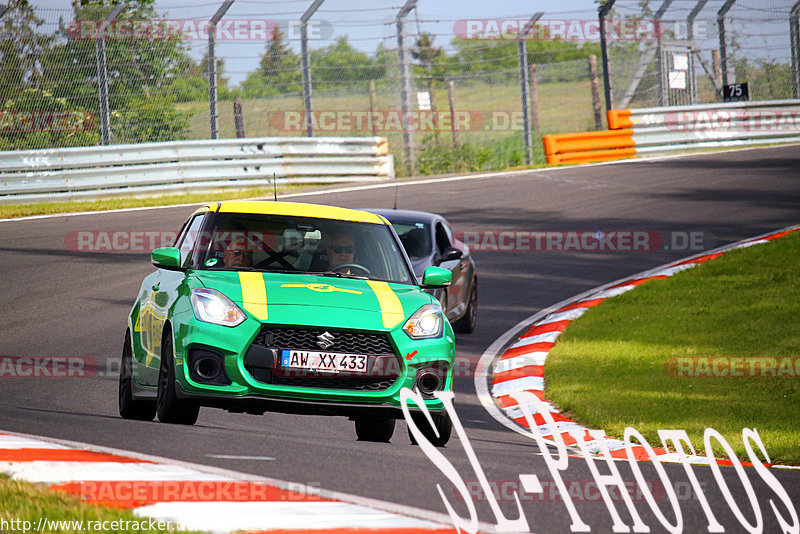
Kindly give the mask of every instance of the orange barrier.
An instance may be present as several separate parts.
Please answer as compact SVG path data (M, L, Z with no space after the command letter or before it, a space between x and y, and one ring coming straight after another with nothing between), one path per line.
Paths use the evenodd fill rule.
M544 148L548 164L571 163L580 163L615 160L634 157L636 153L633 137L633 130L629 129L559 134L543 136Z
M633 123L630 118L631 114L631 109L621 109L617 110L613 109L607 111L607 116L608 126L610 130L614 130L628 128L633 128Z

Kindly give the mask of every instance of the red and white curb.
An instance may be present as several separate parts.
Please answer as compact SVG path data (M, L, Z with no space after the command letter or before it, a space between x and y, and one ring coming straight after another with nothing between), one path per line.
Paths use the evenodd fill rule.
M214 532L257 531L286 534L312 532L367 534L442 534L455 532L447 515L328 491L214 468L72 442L51 441L47 438L0 432L0 471L13 479L47 484L53 490L75 495L90 503L131 510L137 516L167 522L179 528Z
M575 445L576 441L570 432L584 433L587 449L598 453L602 447L587 433L591 430L563 415L544 399L545 380L544 367L547 356L561 334L571 322L578 318L590 308L596 306L605 300L624 293L650 280L668 278L677 273L718 257L730 250L765 243L799 230L800 226L792 226L776 232L745 240L685 259L676 261L588 291L558 303L524 320L496 340L483 354L475 372L475 386L482 405L498 422L519 433L529 435L528 425L521 408L510 394L518 392L529 392L544 403L556 424L556 429L566 445ZM529 405L533 420L545 438L553 443L553 434L543 415L534 405ZM624 441L602 436L613 458L627 458ZM679 455L660 449L654 449L661 461L680 461ZM637 459L646 460L650 457L644 447L634 445L631 450ZM709 460L704 456L689 456L691 463L708 464ZM732 465L729 460L716 460L720 465Z

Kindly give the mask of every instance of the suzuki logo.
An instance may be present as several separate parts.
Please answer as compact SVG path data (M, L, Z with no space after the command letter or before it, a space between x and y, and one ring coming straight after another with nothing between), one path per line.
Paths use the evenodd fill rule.
M323 349L327 350L334 345L335 337L330 333L326 331L318 336L317 337L318 340L317 345Z

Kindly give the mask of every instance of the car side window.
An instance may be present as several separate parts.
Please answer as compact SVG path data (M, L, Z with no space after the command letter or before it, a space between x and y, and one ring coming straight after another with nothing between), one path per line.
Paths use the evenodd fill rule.
M185 227L185 231L178 246L181 254L181 266L186 267L192 263L192 251L199 235L205 213L201 213L193 217Z
M439 254L443 255L446 250L451 246L451 241L441 222L438 222L436 225L435 235L437 247Z

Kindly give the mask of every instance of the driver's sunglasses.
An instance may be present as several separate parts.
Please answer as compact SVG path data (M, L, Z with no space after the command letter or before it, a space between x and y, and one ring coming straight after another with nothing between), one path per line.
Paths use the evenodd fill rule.
M336 254L340 254L343 252L347 252L345 253L350 254L354 253L355 247L354 245L343 246L339 245L332 245L331 248Z
M229 250L228 252L232 254L234 256L243 256L246 252L247 251L240 250L236 249L238 250Z

